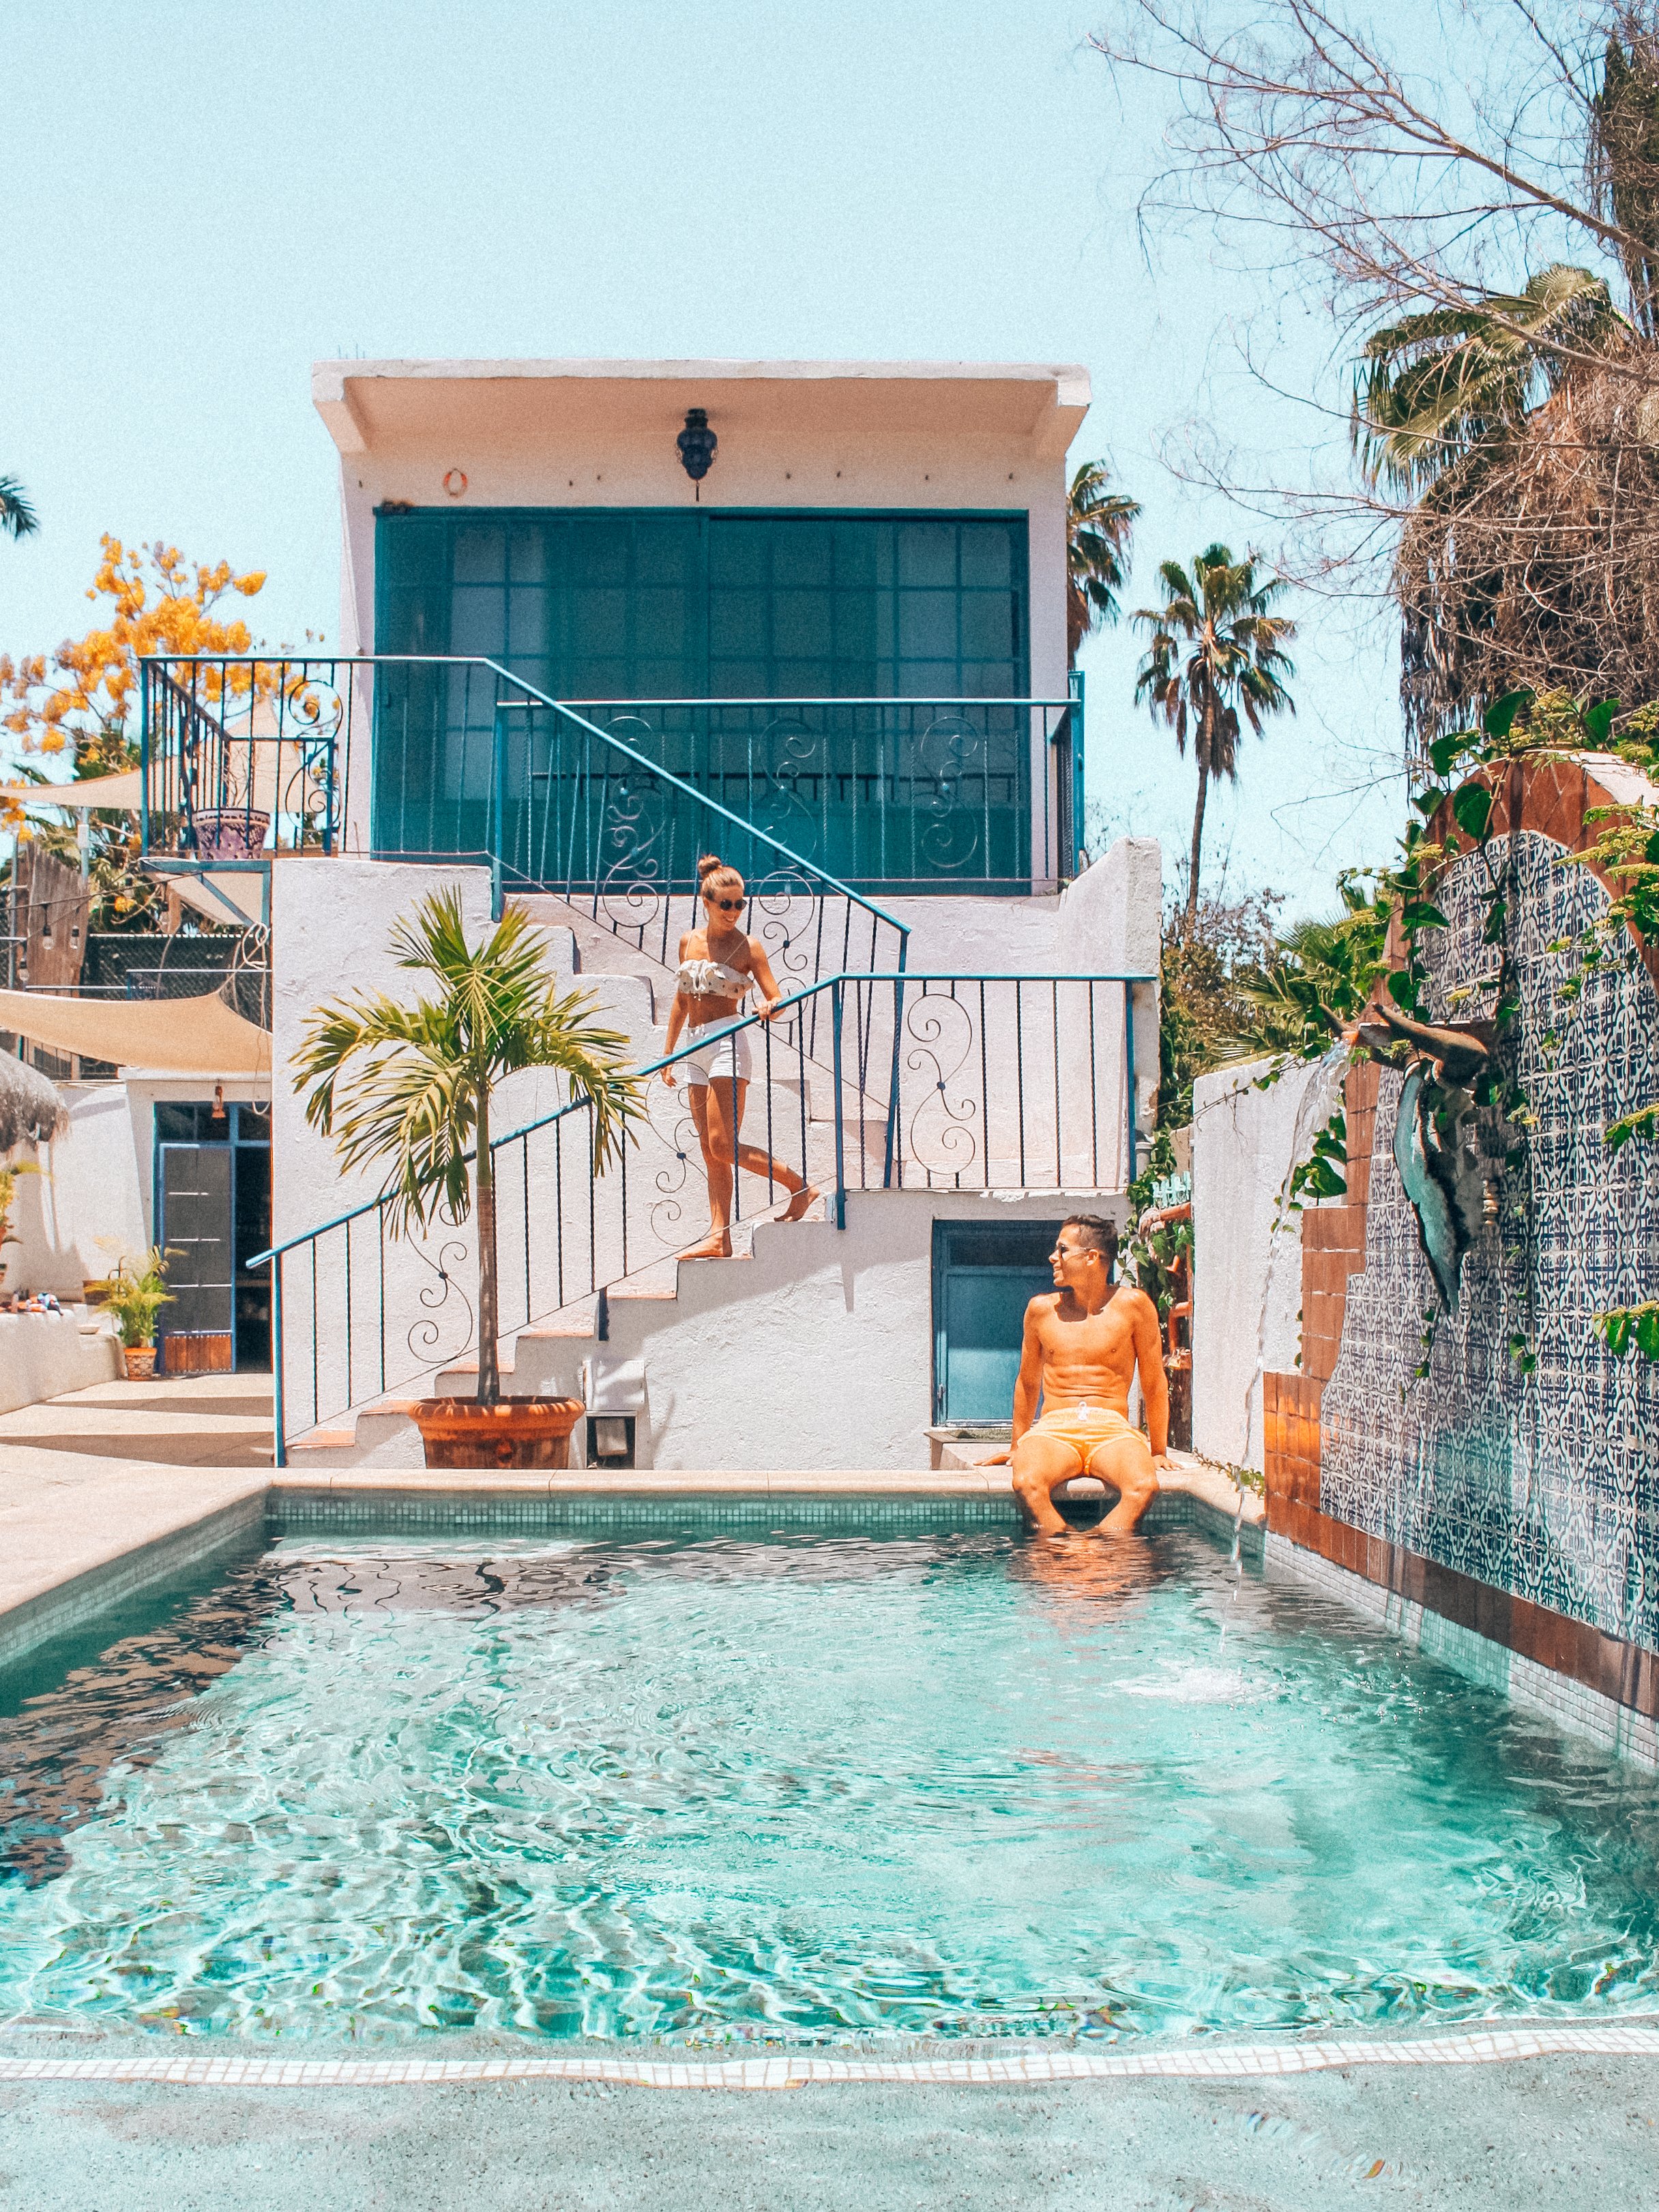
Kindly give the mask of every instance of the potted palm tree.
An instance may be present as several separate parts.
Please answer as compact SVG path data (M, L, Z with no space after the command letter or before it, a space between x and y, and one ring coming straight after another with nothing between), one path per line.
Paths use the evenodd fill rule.
M103 1306L115 1319L123 1345L125 1375L130 1381L152 1378L156 1361L155 1334L160 1309L173 1299L166 1288L165 1270L167 1254L153 1246L137 1261L125 1254L118 1261L110 1279Z
M583 1412L580 1400L502 1396L498 1357L499 1305L490 1115L493 1089L510 1073L538 1066L556 1070L593 1111L593 1173L601 1173L626 1139L628 1120L641 1110L638 1079L625 1065L626 1037L591 1023L592 997L577 990L561 997L539 936L521 910L510 908L483 945L468 947L458 890L432 893L393 931L390 946L401 966L434 978L439 995L406 1005L379 992L318 1008L293 1062L310 1124L333 1139L343 1165L350 1170L386 1161L388 1233L424 1232L441 1206L459 1224L477 1207L478 1352L476 1398L427 1398L416 1409L428 1467L561 1467L568 1464L569 1434Z

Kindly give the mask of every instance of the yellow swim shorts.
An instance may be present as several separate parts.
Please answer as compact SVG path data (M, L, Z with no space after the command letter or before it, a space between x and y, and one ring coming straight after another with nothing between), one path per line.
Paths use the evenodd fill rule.
M1070 1448L1077 1455L1080 1469L1087 1472L1093 1454L1102 1447L1129 1437L1146 1441L1122 1413L1109 1407L1082 1402L1046 1410L1034 1426L1033 1433L1051 1437Z

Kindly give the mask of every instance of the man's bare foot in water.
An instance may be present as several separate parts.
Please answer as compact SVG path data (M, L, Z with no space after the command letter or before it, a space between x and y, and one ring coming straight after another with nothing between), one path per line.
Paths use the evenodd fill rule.
M697 1245L682 1253L678 1257L687 1261L732 1257L732 1246L729 1231L716 1231Z
M798 1223L803 1219L811 1206L819 1195L816 1187L807 1184L793 1194L779 1218L786 1222Z

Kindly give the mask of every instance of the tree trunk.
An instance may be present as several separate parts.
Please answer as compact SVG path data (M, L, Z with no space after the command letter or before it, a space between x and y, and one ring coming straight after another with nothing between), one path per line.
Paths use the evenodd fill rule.
M1199 764L1199 780L1191 845L1189 886L1185 920L1185 933L1190 938L1194 927L1199 893L1202 832L1206 805L1208 776L1206 763L1200 758Z
M499 1310L497 1269L495 1189L489 1146L489 1091L487 1085L480 1085L477 1122L477 1214L478 1261L478 1383L476 1400L483 1406L498 1403L501 1393L498 1358Z

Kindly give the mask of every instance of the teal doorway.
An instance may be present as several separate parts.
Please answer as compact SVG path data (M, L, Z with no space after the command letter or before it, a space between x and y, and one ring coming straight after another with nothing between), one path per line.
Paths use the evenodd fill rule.
M1061 1224L1057 1220L1039 1223L935 1222L933 1227L934 1421L937 1425L1010 1420L1019 1362L1024 1311L1030 1298L1054 1288L1048 1258Z

